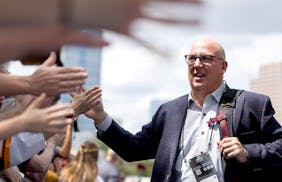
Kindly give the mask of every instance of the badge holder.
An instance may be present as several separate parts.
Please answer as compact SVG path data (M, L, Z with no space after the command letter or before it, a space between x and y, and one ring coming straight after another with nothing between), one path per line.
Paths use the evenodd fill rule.
M219 182L218 178L217 177L215 168L207 151L206 153L202 153L201 154L196 156L196 157L190 159L189 162L197 182Z

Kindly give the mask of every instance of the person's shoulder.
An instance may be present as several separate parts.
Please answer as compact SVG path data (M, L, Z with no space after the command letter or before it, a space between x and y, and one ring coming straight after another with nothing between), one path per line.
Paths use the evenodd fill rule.
M244 90L242 90L242 94L241 95L246 97L247 98L261 98L259 99L263 98L266 99L264 98L269 98L269 96L265 94L252 91Z
M164 104L161 104L159 108L160 110L164 110L168 109L169 111L173 106L173 108L177 108L186 107L184 106L188 104L188 94L186 94L171 100L163 103Z
M265 94L252 91L246 90L241 90L241 92L238 99L242 101L243 100L244 100L248 103L255 103L260 104L258 103L263 103L267 102L271 100L269 96Z
M188 94L184 95L183 95L173 99L164 103L163 105L180 104L178 103L188 102Z

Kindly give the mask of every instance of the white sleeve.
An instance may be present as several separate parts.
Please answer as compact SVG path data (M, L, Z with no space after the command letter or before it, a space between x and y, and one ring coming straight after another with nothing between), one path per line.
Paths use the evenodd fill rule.
M20 132L12 137L12 142L10 146L10 166L18 165L19 164L31 158L45 148L45 139L42 133L21 132Z
M97 129L99 132L103 132L107 130L110 126L112 122L112 118L108 115L107 116L104 121L103 121L99 124L95 125Z

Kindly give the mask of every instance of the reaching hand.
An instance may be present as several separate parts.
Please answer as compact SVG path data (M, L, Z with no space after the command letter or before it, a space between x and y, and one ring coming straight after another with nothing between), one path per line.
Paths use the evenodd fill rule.
M15 108L14 108L16 113L22 113L29 105L36 97L35 96L26 94L27 95L16 95L15 98L16 99L15 102L16 100Z
M74 109L75 117L79 115L79 114L83 114L90 110L92 108L96 106L99 101L100 96L101 98L102 93L101 89L97 86L95 86L87 90L83 87L80 87L78 91L76 93L74 92L69 94L73 97L72 104L72 108Z
M73 97L73 102L72 104L75 111L75 114L78 115L83 113L88 117L95 120L95 121L99 123L105 119L107 114L106 114L104 110L101 95L102 97L102 92L100 88L98 86L94 86L88 90L82 87L79 89L78 93L73 93L69 94Z
M43 92L47 94L48 95L56 95L60 93L64 93L74 91L80 86L84 84L87 77L87 73L85 72L84 68L80 67L52 67L55 65L56 59L56 54L52 51L49 57L30 77L30 82L32 90L31 92L36 95L38 95Z
M94 107L84 114L88 117L94 120L95 120L95 124L98 124L105 120L105 119L107 115L107 114L104 110L102 100L102 98L99 98L99 99L95 107Z
M23 129L28 131L35 132L47 132L54 133L58 132L68 124L72 123L72 119L67 117L74 115L73 114L73 110L72 110L70 105L62 104L60 104L45 108L41 108L42 104L46 101L46 96L45 94L41 94L38 98L34 100L24 112L20 115L21 119L20 121L23 126Z

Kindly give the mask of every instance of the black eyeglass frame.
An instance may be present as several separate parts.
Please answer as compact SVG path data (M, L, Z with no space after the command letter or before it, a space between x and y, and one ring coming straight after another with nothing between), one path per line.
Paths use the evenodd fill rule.
M199 59L201 63L201 64L205 65L209 64L216 59L222 60L225 61L225 59L215 56L211 55L202 55L198 56L190 54L186 54L188 55L184 55L185 59L185 61L189 66L193 66L198 58L199 58ZM189 56L194 56L192 62L189 60Z

